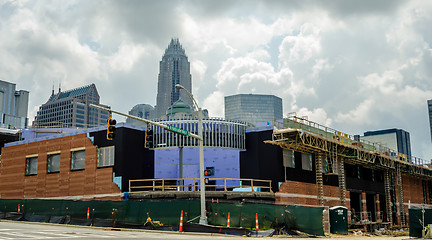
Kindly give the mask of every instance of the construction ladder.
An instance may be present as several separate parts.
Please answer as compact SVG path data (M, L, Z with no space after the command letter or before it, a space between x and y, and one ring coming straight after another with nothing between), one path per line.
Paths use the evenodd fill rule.
M322 166L323 159L323 155L319 154L318 154L315 160L316 174L316 180L318 195L317 193L318 201L318 205L320 206L324 206L324 202L323 183L323 164Z
M401 222L401 225L404 226L405 224L404 204L403 197L403 192L402 179L402 175L401 170L399 165L396 169L398 190L399 204L399 210Z
M346 200L345 202L346 196L346 189L345 182L344 165L344 160L342 157L338 159L339 175L338 175L340 194L340 198L341 206L346 206Z
M392 225L393 224L392 215L392 207L390 189L391 188L390 183L390 173L387 169L387 171L385 171L385 176L384 180L385 192L386 205L387 217L388 223L389 221Z
M328 172L331 173L337 173L337 144L335 143L330 143L330 151L328 165Z

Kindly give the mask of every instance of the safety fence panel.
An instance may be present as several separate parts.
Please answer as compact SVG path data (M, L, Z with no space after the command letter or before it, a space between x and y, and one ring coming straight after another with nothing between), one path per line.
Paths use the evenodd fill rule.
M262 230L270 229L282 226L286 226L290 229L295 229L309 234L322 236L324 235L322 218L323 208L319 208L298 206L273 205L271 204L237 204L215 203L208 203L208 221L210 225L227 226L228 214L230 212L230 227L241 227L255 229L256 227L256 217L258 216L259 229Z
M427 228L428 224L432 224L432 209L411 208L409 210L409 236L412 237L418 237L418 238L422 237L422 234L423 226Z
M182 209L184 213L184 222L198 222L200 213L200 200L153 200L131 201L95 201L48 200L27 199L23 200L9 199L0 199L0 218L7 218L8 213L13 215L10 219L15 220L24 220L41 222L66 223L81 225L118 226L142 226L146 223L148 218L165 226L178 226ZM265 204L243 204L211 203L207 202L207 213L209 225L226 226L228 214L230 212L230 227L237 227L255 229L257 220L260 231L284 226L314 235L324 235L322 220L322 208ZM14 219L13 216L20 216Z
M21 213L27 217L36 216L69 216L72 218L86 218L89 214L89 218L112 219L119 221L139 223L146 222L147 218L159 218L162 223L169 225L177 225L181 210L188 212L188 216L192 215L195 216L199 215L199 202L186 200L164 201L160 200L132 201L83 201L61 200L42 200L28 199L24 200L4 199L0 199L0 212L8 212Z

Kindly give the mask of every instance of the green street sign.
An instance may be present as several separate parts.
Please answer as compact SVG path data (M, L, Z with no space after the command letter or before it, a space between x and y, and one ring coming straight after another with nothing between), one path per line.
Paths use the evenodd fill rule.
M190 136L191 133L189 133L191 132L183 129L181 129L171 125L167 125L167 130L170 131L180 134L187 136Z

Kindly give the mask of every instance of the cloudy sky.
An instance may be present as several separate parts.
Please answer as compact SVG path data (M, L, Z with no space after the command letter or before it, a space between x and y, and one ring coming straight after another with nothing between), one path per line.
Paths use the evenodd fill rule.
M242 1L220 0L110 1L106 0L78 1L50 1L0 0L0 79L18 84L16 88L30 91L29 116L31 122L39 106L47 101L53 87L58 91L59 84L65 90L95 83L101 97L101 102L125 113L138 103L155 105L159 62L172 37L179 38L191 63L193 93L201 106L208 109L211 116L224 116L223 102L224 96L240 93L273 94L283 98L284 116L291 112L353 135L370 130L401 128L410 132L413 155L427 159L432 159L432 149L426 100L432 97L432 1L416 0L409 1L393 0L344 0L324 1L300 0L296 1L276 0L270 1L246 0Z

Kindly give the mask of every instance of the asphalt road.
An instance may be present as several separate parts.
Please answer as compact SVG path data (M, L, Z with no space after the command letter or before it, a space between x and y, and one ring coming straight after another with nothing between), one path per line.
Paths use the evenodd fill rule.
M245 239L244 237L220 236L213 236L209 234L184 233L174 232L166 233L162 232L126 230L119 231L101 228L87 227L83 227L68 225L47 224L39 223L0 221L0 240L23 240L38 239L42 240L51 239L55 240L72 239L93 239L97 240L102 239L147 239L151 240L170 239L183 239L187 240L204 239Z
M20 222L0 221L0 240L45 240L50 239L54 240L73 239L73 240L78 239L104 240L109 239L147 239L151 240L170 239L190 240L207 239L213 240L224 239L250 239L252 238L242 237L217 235L194 233L165 232L147 231L125 230L120 231L93 227L83 227L68 225L47 224L39 223ZM395 240L410 239L406 236L402 237L386 237L354 236L352 235L348 236L332 235L331 238L340 240L367 239L390 239ZM258 239L298 239L296 238L277 236L275 237L255 238ZM320 239L330 239L327 237L323 237ZM305 238L297 238L301 239Z

